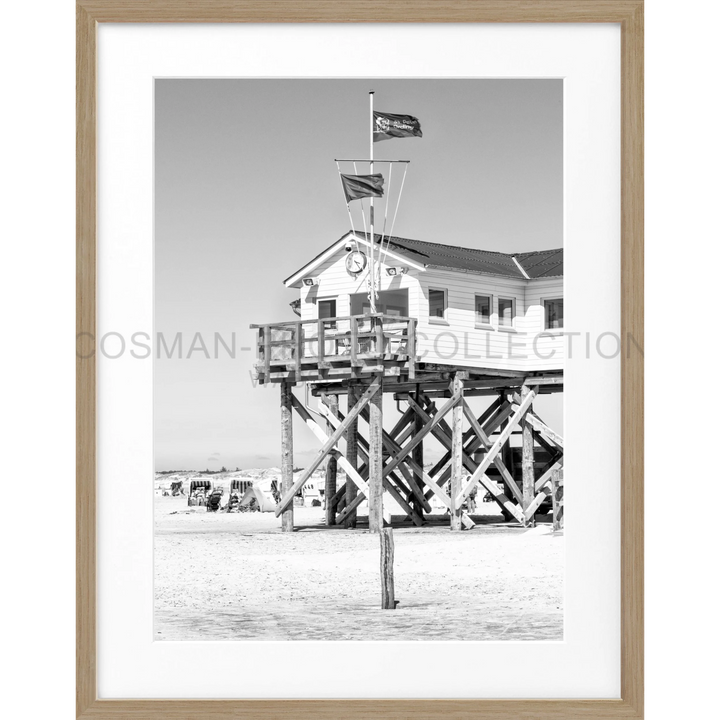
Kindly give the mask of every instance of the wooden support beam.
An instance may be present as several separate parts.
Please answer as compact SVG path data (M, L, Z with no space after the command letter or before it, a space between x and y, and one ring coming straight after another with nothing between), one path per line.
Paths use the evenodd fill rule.
M310 464L304 470L301 476L283 496L276 510L278 517L293 501L294 495L298 491L317 468L330 451L334 449L340 439L347 429L347 425L358 416L363 407L373 398L381 387L381 378L376 378L367 389L359 401L348 414L345 423L332 434L324 443L318 454ZM292 407L296 410L318 438L328 437L311 417L307 411L291 393ZM343 468L353 476L353 468L344 465Z
M288 367L288 371L294 369L298 378L301 376L302 370L302 361L304 353L303 330L302 322L297 322L295 326L295 367L293 368Z
M422 483L423 472L423 467L412 456L401 462L397 467L408 484L413 498L414 509L415 513L422 519L422 510L432 512L432 508L425 498L415 478L420 477ZM383 441L385 446L392 456L396 456L402 448L388 433L383 433ZM389 474L394 474L392 470Z
M482 426L491 416L497 412L499 407L503 403L503 399L500 397L489 406L477 419L477 423ZM436 477L451 459L451 453L449 450L431 469L429 473L432 477ZM473 438L473 431L471 427L465 433L463 437L464 445ZM479 446L475 445L475 447L466 447L465 451L469 454L473 452ZM419 396L416 396L416 402L421 403ZM422 416L419 421L422 423Z
M411 452L433 429L442 419L461 399L462 395L453 395L443 407L432 419L424 425L421 431L416 434L409 443L404 446L400 452L396 455L388 466L389 470L393 470L404 458L408 456ZM418 409L419 405L410 398L408 398L409 403ZM423 414L425 412L420 408Z
M450 498L435 481L404 452L408 449L399 447L397 453L383 469L383 478L389 476L396 468L400 467L400 463L404 462L415 474L420 474L433 493L449 508L450 504ZM346 506L336 519L337 524L343 523L345 519L366 497L362 490L355 499ZM467 529L474 527L474 523L467 515L463 513L462 522ZM369 443L365 442L360 434L358 434L358 446L361 452L367 453L363 446L368 447ZM337 427L341 422L339 418L333 418L328 415L328 419ZM388 440L391 444L395 442L384 433L383 438L384 442ZM410 475L404 475L410 484ZM398 460L400 453L405 453L402 458Z
M339 513L336 519L336 524L343 524L351 515L356 514L357 507L366 499L365 493L359 492L352 501L348 502L344 509Z
M293 485L293 437L292 414L292 386L286 382L282 382L280 395L281 403L281 494L286 497L290 492ZM294 509L292 501L293 494L291 501L282 513L281 527L283 532L292 532Z
M336 509L344 499L347 490L350 486L355 487L353 482L346 481L335 494L330 500L330 501Z
M512 405L501 396L498 401L500 406L495 407L495 402L486 412L490 411L494 406L494 411L490 413L490 417L483 424L481 418L478 419L482 426L487 436L493 433L497 427L499 427L512 412ZM436 464L430 472L430 476L434 478L437 474L450 460L451 453L449 452ZM469 455L473 453L481 446L481 442L479 438L473 437L465 448L465 453ZM450 476L450 468L448 467L442 475L436 480L441 487ZM426 499L432 497L433 491L431 490L425 493ZM470 429L467 434L469 439L472 434Z
M346 458L349 464L358 470L358 423L357 418L348 423L346 437ZM352 382L348 387L347 401L348 405L348 415L358 400L357 388ZM355 484L351 482L346 482L345 499L347 505L353 502L357 494L357 488ZM357 518L356 512L351 512L345 521L345 527L348 528L356 528ZM357 334L357 320L355 317L351 322L355 337ZM354 340L352 346L353 349L355 347Z
M416 331L417 319L411 319L408 325L407 334L408 332L407 342L408 366L408 377L411 381L415 379L416 345Z
M336 457L331 454L327 459L325 477L325 522L326 526L331 526L335 525L336 510L331 501L336 492L337 478L337 469L338 463ZM334 394L324 396L323 401L325 402L330 413L338 415L338 396ZM328 422L328 432L332 433L334 429Z
M263 328L262 333L264 361L264 378L265 382L268 382L270 378L271 346L270 344L271 340L271 332L270 327L266 325Z
M452 470L450 492L450 523L452 531L458 531L462 530L461 517L463 500L461 495L462 491L463 465L463 431L462 427L463 413L463 380L457 372L452 381L452 390L453 396L460 395L460 401L456 403L453 409L451 446L452 460Z
M564 441L561 435L557 433L550 428L543 422L531 411L527 411L524 422L528 424L536 431L542 434L555 445L560 448L564 448Z
M392 528L380 528L380 564L381 586L381 609L394 609L396 608L394 589L394 541Z
M538 492L551 480L552 474L554 470L559 470L563 467L564 461L562 456L555 461L552 466L541 475L538 479L535 484L535 491Z
M506 428L502 431L497 439L473 474L463 493L464 497L467 497L480 479L485 473L490 464L505 443L509 438L512 431L519 422L537 394L538 387L528 391L527 395L523 400L521 404L509 420ZM483 481L483 485L488 486Z
M494 457L493 462L500 471L518 502L522 505L523 495L512 476L498 454ZM437 429L433 431L433 435L446 447L451 447L452 443L451 431L444 429L441 423ZM500 490L493 482L492 486L488 486L488 491L495 496L503 507L512 502ZM478 467L478 463L471 457L469 452L463 450L462 456L464 465L472 474ZM452 466L443 473L441 478L443 482L452 476L453 470ZM473 451L483 443L482 437L477 438L478 445L471 444ZM484 476L483 486L492 482L488 477ZM518 512L512 511L513 516L519 517ZM488 439L488 444L483 447L490 448L491 444ZM507 442L504 448L508 447Z
M384 486L404 511L412 520L415 525L422 526L423 520L415 511L397 489L386 479L384 482Z
M383 450L382 427L383 414L382 409L382 376L377 376L375 381L378 385L379 390L371 396L369 404L369 456L368 460L369 468L369 492L368 496L369 516L369 528L371 532L377 533L383 528ZM382 332L382 325L380 324L380 332Z
M422 473L416 473L413 479L415 483L414 491L417 490L415 499L413 503L414 510L422 516L424 508L431 513L431 507L424 497L424 485L422 477ZM422 441L415 446L412 452L412 459L416 465L423 469L424 465L424 444ZM423 423L421 418L413 411L410 406L407 410L413 413L413 431L416 436L422 429ZM419 398L420 390L418 385L415 396L417 401Z
M560 477L560 473L559 469L553 469L551 480L552 495L553 531L558 531L564 527L564 492L563 481Z
M422 369L432 372L446 372L451 369L457 371L459 370L474 374L486 376L496 376L510 378L516 377L523 378L528 374L522 371L502 370L496 370L488 368L479 368L460 366L451 366L434 363L422 363Z
M535 498L534 444L532 425L527 421L527 413L532 411L532 400L535 394L529 386L523 385L521 392L521 405L530 397L530 402L527 406L520 423L522 431L522 467L523 489L523 500L522 504L526 522L531 522L535 510L531 511Z
M363 492L367 492L367 484L364 477L349 463L337 446L328 450L328 454L333 454L345 472L347 479L353 483ZM328 443L329 437L310 414L297 399L293 397L293 407L316 437L325 445ZM333 421L333 427L342 430L344 426L337 418L329 413L323 404L320 404L320 410L325 412L328 419Z
M493 462L500 473L505 483L511 490L516 499L520 501L522 496L520 490L505 463L501 457L501 452L494 458ZM479 423L475 420L472 412L466 401L463 401L466 416L467 416L472 428L482 445L484 450L489 450L492 444ZM503 446L503 450L510 448L509 442Z
M535 514L540 505L552 494L552 489L548 484L540 490L540 491L532 500L523 512L526 524L532 523Z

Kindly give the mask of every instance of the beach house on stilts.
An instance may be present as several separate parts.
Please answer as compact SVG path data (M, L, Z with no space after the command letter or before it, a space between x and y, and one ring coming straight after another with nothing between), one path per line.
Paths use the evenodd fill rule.
M556 488L563 463L563 440L532 408L537 394L563 391L563 250L558 248L522 253L504 253L398 237L386 231L387 201L381 230L375 230L374 199L390 196L384 176L373 171L381 162L406 172L406 161L375 161L372 148L381 133L389 137L420 136L416 118L373 112L371 96L371 158L337 162L352 228L284 281L286 286L299 289L295 321L252 326L258 330L256 373L260 384L280 384L282 471L282 497L276 511L286 531L293 528L293 497L317 468L326 461L326 524L354 525L357 507L367 499L369 528L377 532L387 520L382 498L387 492L417 526L422 525L433 495L448 508L452 530L474 526L462 505L478 486L497 500L505 515L527 525ZM321 445L317 455L295 481L293 476L292 429L293 411L309 426ZM382 394L391 393L404 412L393 427L383 427ZM432 435L445 449L445 455L429 470L423 463L423 441ZM297 383L308 383L323 419L319 419L292 391ZM350 211L352 200L369 199L369 216L356 223ZM495 398L478 418L466 398L481 395ZM370 165L367 175L342 173L341 163ZM510 444L511 433L521 431L522 449L518 460ZM343 468L346 482L337 488L337 466Z

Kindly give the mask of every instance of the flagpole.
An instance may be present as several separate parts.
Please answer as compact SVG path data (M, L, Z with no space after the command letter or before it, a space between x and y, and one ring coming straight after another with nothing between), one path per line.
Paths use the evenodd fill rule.
M371 313L376 313L376 290L375 286L376 282L374 256L374 199L371 195L370 200L370 272L371 276L370 291L370 305ZM374 91L369 91L370 121L370 174L372 175L374 171L374 140L373 136L374 124Z

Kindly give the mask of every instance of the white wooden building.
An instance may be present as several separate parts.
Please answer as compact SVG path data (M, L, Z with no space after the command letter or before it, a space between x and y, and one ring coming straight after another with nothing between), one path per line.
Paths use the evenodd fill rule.
M376 243L377 272L379 291L377 312L387 316L416 318L416 356L424 362L478 368L522 370L561 370L564 358L563 325L563 249L521 253L501 253L393 237L381 247ZM288 278L284 285L300 290L299 314L303 321L364 315L371 311L368 296L369 242L363 232L346 234Z

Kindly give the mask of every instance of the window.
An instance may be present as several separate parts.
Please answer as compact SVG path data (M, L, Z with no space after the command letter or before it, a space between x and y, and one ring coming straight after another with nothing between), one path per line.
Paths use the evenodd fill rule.
M330 299L326 300L318 300L318 319L322 320L323 319L333 318L337 317L336 306L336 299ZM325 323L325 329L335 329L336 323Z
M429 289L429 313L430 321L445 320L446 318L447 302L447 295L445 290L439 289Z
M513 327L515 314L515 302L513 298L498 298L498 325L501 327Z
M388 291L380 291L376 304L377 313L408 317L408 289ZM370 304L366 293L359 293L350 296L350 314L354 316L370 314Z
M491 321L492 305L492 296L484 295L475 295L475 321L476 325L489 325Z
M545 328L550 329L563 328L563 321L564 317L563 306L563 298L544 300L545 312Z

